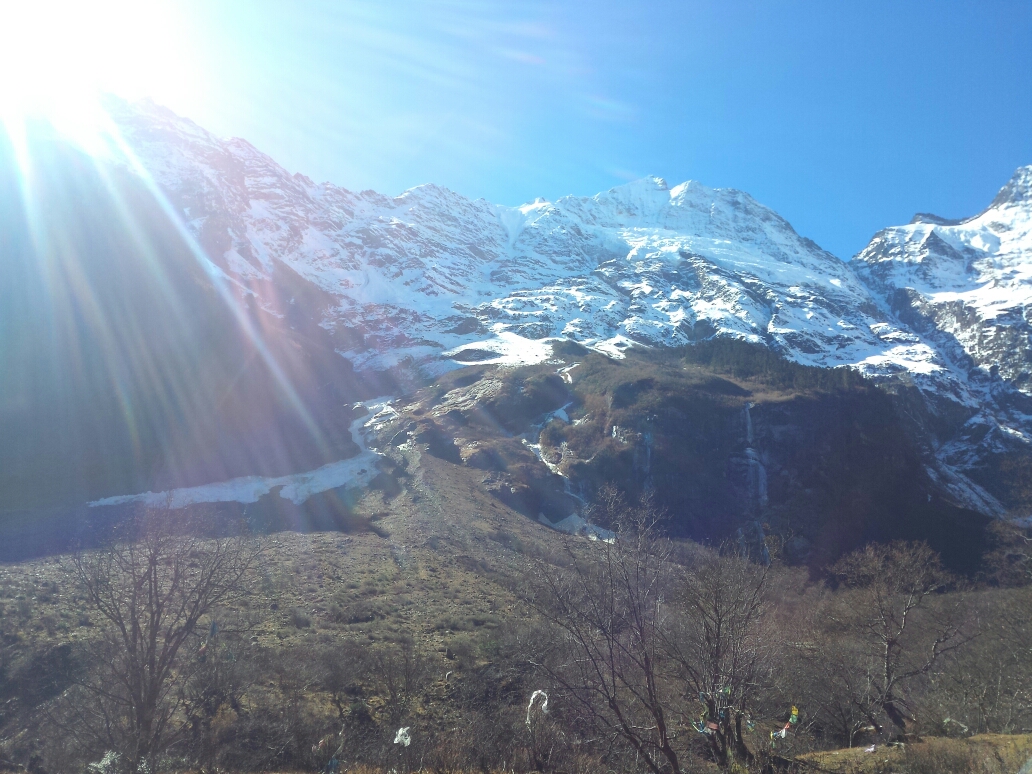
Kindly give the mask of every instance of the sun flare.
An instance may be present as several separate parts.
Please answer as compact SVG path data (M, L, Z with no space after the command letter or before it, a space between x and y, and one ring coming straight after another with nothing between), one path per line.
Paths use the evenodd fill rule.
M102 93L113 93L128 98L151 96L169 101L189 86L178 21L170 5L157 2L133 2L129 0L105 0L87 3L74 0L37 0L22 2L4 0L0 5L0 120L12 130L12 124L40 118L90 151L99 141L104 118L98 98Z

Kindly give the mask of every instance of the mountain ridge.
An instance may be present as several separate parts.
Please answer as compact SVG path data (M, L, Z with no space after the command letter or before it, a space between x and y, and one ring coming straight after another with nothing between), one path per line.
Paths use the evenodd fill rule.
M872 247L845 263L797 233L788 222L744 192L687 181L672 187L661 177L644 178L589 197L567 196L510 208L470 199L435 184L420 185L393 198L369 192L359 194L290 174L242 140L219 141L205 133L198 150L198 129L191 123L180 136L187 155L203 166L215 158L215 172L201 172L201 180L216 181L211 202L198 201L196 168L184 180L169 170L164 151L157 153L137 117L122 121L128 140L174 201L186 202L195 230L208 240L225 269L259 299L272 265L281 261L332 299L318 324L344 340L338 350L359 369L413 371L426 377L469 361L493 364L539 362L549 350L539 344L567 338L617 358L631 346L680 346L722 335L762 344L799 363L826 367L851 366L876 381L915 383L926 393L961 405L994 432L1028 434L1029 418L1007 407L983 408L1007 383L987 382L953 354L936 330L912 323L889 287L866 268ZM1008 509L978 485L961 483L954 494L998 514ZM1025 196L1020 175L1003 189L996 201L1020 205ZM983 454L956 466L935 455L948 480ZM950 438L936 438L934 452L949 444Z
M148 180L202 251L206 267L230 298L289 348L319 346L322 358L341 357L356 376L354 400L410 389L467 363L504 366L547 362L556 343L569 340L616 359L631 349L681 347L721 337L757 344L801 365L851 368L901 398L924 453L927 472L955 502L991 515L1022 515L1032 502L1000 485L999 461L1032 454L1028 308L1032 306L1031 167L1022 167L983 213L957 222L927 215L882 231L851 261L842 261L797 233L785 219L740 190L709 188L694 180L671 187L662 177L648 177L596 194L505 207L427 183L391 197L371 191L355 192L288 171L243 139L222 140L157 104L113 101L107 106L123 143L121 166Z
M794 278L817 285L824 296L838 297L839 306L871 306L860 285L831 255L795 233L790 224L743 192L708 188L692 180L671 189L661 178L648 178L589 197L565 196L556 201L511 208L470 200L433 184L416 187L392 199L368 192L360 195L324 183L303 191L294 177L240 140L225 142L227 152L267 173L236 176L236 187L216 214L231 212L247 222L231 223L232 247L219 254L240 277L253 278L256 265L274 255L298 268L323 289L349 298L352 305L435 307L425 296L417 305L388 285L396 281L445 302L430 310L437 319L463 314L477 318L486 333L499 325L529 339L564 335L615 351L633 341L667 343L663 337L683 343L700 337L684 327L700 323L702 337L711 324L721 333L756 340L770 335L792 355L814 354L813 332L798 320L783 321L792 304L781 304L781 318L762 296L745 287L727 288L728 271L741 277L749 265L723 266L713 253L732 258L719 242L728 240L759 248L752 269L770 259L786 268L804 259L804 268L832 275L839 287L813 276ZM660 299L650 279L668 280L677 267L639 264L628 269L606 259L660 256L685 252L689 269L708 286L700 303L684 308L683 295ZM132 131L128 132L149 169L194 221L198 218L196 195L153 150L147 137ZM526 314L528 294L536 291L543 301L562 308L563 315ZM269 234L266 207L275 208L277 220L288 223L294 241ZM398 343L382 330L371 336L372 348L399 350ZM413 319L404 333L425 341L426 326ZM867 334L858 343L883 350L886 337ZM906 359L906 352L891 344L906 363L935 360L929 351ZM436 332L444 352L464 342L443 338L450 325ZM588 326L584 318L608 310L606 326ZM837 310L823 310L827 329L838 327ZM668 230L696 239L663 240ZM302 245L296 237L304 229L314 244ZM196 226L203 237L212 225L207 219ZM368 359L358 350L351 355L360 366ZM496 287L512 287L516 294L498 294ZM850 358L836 357L831 364L846 364ZM384 309L374 308L370 317L383 316ZM799 347L783 340L798 337ZM485 291L484 278L495 287ZM242 207L245 195L252 211ZM864 359L854 352L853 364Z

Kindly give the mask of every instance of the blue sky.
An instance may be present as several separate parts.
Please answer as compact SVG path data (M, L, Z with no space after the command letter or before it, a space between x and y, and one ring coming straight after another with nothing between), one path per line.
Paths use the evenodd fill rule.
M152 96L218 134L244 137L291 170L357 190L371 188L391 195L426 181L506 205L571 194L589 195L645 174L743 189L790 220L798 231L845 259L863 247L878 228L907 221L918 210L959 218L984 208L1018 165L1032 163L1032 2L570 2L295 2L179 0L175 2L182 47L191 60L191 87Z

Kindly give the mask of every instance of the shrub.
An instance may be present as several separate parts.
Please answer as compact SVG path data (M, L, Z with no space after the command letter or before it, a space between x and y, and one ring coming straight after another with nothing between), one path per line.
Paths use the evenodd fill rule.
M311 619L304 611L296 607L291 609L289 616L290 623L296 628L300 629L310 627L312 623Z

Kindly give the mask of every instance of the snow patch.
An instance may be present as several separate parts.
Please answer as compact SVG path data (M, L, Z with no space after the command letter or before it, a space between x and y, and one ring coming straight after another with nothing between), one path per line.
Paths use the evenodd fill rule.
M554 337L542 339L528 339L509 331L501 330L494 338L465 344L443 353L443 357L454 359L460 362L472 362L495 365L534 365L545 361L551 357L553 343L561 339ZM474 355L475 359L464 359L463 354Z
M359 404L367 411L350 424L350 433L361 451L355 457L327 464L312 471L276 477L247 476L198 486L180 488L172 491L172 507L179 508L194 504L223 502L254 503L278 487L280 496L298 505L313 495L344 486L365 486L376 473L377 460L383 455L368 448L364 428L372 429L396 414L389 404L390 398L378 398ZM149 507L161 507L167 503L169 492L146 492L139 494L108 497L88 503L89 507L114 506L128 504L139 504Z

